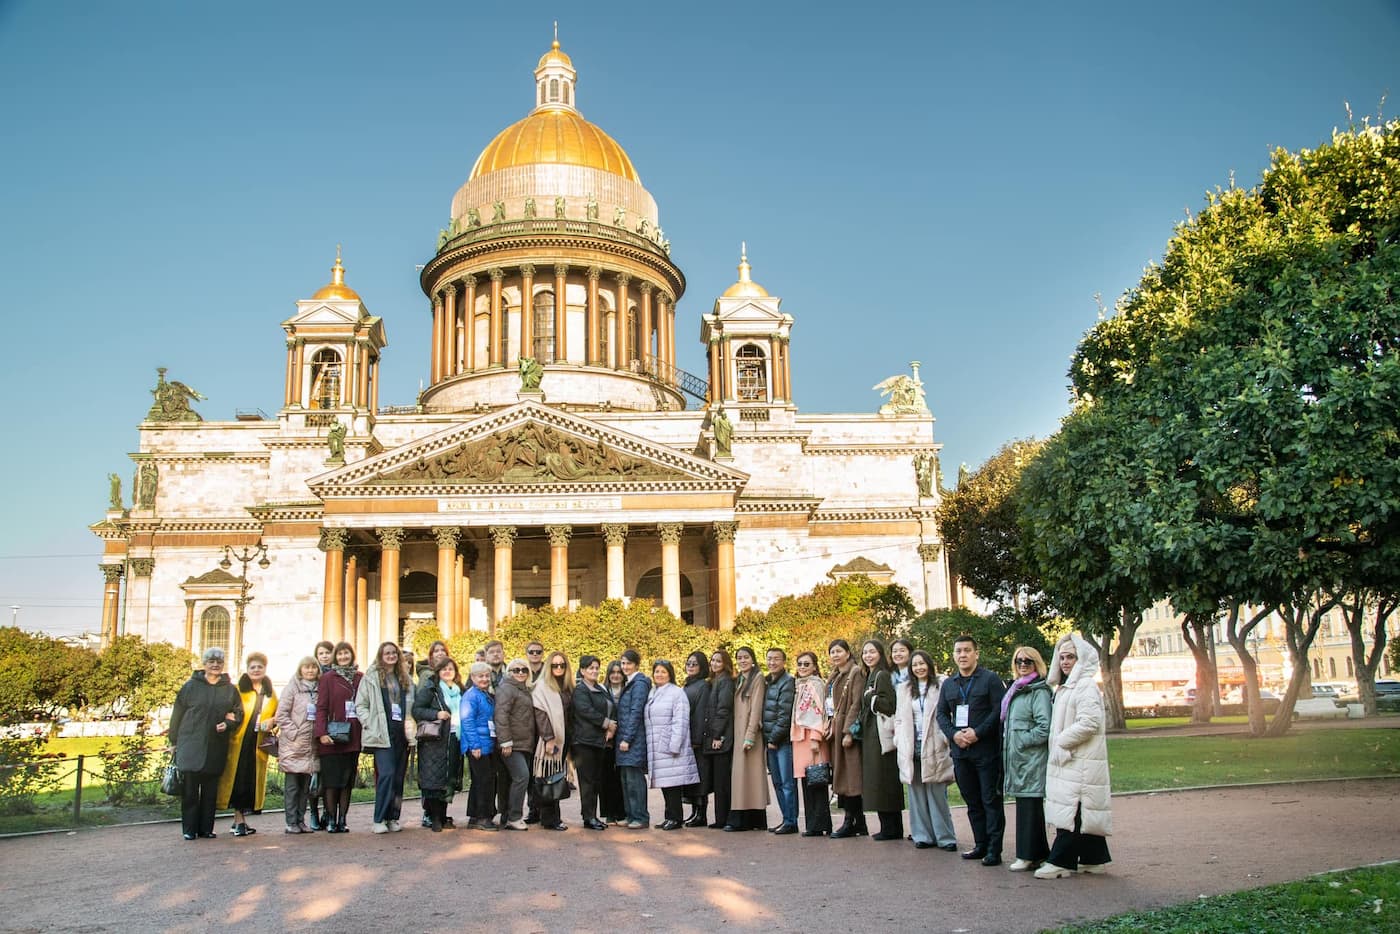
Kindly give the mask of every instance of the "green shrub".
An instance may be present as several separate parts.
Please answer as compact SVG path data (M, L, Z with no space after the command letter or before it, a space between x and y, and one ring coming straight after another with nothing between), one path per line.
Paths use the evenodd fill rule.
M159 790L160 769L164 766L165 755L150 746L150 738L142 733L120 738L115 747L105 747L98 755L102 765L107 801L113 805L153 803L160 799Z
M58 757L42 752L46 741L42 738L0 738L0 815L33 814L37 811L35 796L54 789L56 775L60 764Z

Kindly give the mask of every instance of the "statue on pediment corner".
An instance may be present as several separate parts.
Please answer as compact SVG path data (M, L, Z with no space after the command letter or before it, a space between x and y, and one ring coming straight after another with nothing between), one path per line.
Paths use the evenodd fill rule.
M872 389L881 392L882 396L888 396L890 400L880 407L879 415L928 414L922 382L918 377L918 362L912 365L914 376L910 376L902 374L890 377L873 386Z
M332 425L327 434L327 442L329 453L329 460L333 462L344 462L344 442L347 431L345 424L338 421Z
M121 484L121 479L119 475L115 473L109 473L108 477L109 481L109 508L112 510L122 510L123 506Z
M168 381L164 378L168 368L157 367L158 381L156 387L150 391L154 397L154 401L146 416L146 420L156 422L175 422L202 421L201 416L190 408L190 401L202 401L207 398L180 381Z

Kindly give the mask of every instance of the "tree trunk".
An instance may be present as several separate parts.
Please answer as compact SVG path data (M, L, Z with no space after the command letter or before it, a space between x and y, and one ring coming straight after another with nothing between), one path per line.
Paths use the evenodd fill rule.
M1213 632L1208 647L1210 661L1218 683L1219 668L1216 636ZM1218 690L1211 697L1213 716L1223 716L1223 703ZM1218 618L1215 623L1218 624Z
M1353 665L1356 676L1359 700L1367 717L1376 716L1377 710L1374 683L1376 672L1383 657L1388 637L1386 622L1400 601L1400 597L1387 598L1384 594L1376 593L1369 594L1375 605L1372 649L1368 657L1364 645L1366 609L1368 593L1357 594L1354 604L1343 604L1343 615L1350 636Z
M1297 698L1302 688L1310 679L1309 650L1320 628L1323 616L1339 601L1336 596L1325 599L1319 593L1307 597L1293 606L1288 607L1282 614L1285 624L1285 634L1294 667L1280 707L1264 735L1277 737L1285 734L1291 726L1292 715ZM1316 607L1311 606L1314 598L1318 601Z
M1105 705L1105 726L1107 730L1122 731L1126 729L1126 721L1122 682L1121 664L1131 650L1137 631L1141 624L1141 614L1123 608L1117 626L1109 630L1098 642L1091 633L1084 632L1083 636L1099 652ZM1116 647L1114 643L1115 634L1117 639Z
M1249 720L1250 735L1256 737L1264 735L1267 727L1259 696L1259 679L1257 662L1248 649L1248 640L1253 630L1274 610L1270 607L1260 611L1251 616L1248 622L1240 626L1241 607L1237 604L1230 607L1226 621L1226 636L1240 660L1244 679L1244 697Z
M1191 717L1193 723L1209 723L1214 713L1219 692L1217 668L1210 650L1215 622L1214 614L1187 614L1180 625L1183 637L1196 662L1196 694Z

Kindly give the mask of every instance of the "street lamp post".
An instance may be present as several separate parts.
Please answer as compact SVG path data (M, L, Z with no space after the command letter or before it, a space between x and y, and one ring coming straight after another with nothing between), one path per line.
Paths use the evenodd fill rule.
M271 563L267 555L267 546L260 539L255 544L236 551L230 546L224 546L224 556L219 565L226 571L230 569L234 561L241 563L240 594L236 602L236 617L234 639L231 652L235 665L243 650L243 638L247 604L252 600L249 596L250 584L248 577L248 566L255 561L260 569L267 570Z

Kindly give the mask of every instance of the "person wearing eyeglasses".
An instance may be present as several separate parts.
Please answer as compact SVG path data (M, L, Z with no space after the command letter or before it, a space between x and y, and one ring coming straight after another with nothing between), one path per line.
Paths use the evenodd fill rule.
M550 652L543 673L532 688L532 700L536 731L533 778L544 778L554 775L562 768L567 774L567 758L571 745L567 730L573 701L574 679L564 652ZM561 821L560 801L539 801L539 822L542 828L557 831L568 830L567 825Z
M832 829L830 807L830 782L809 783L806 772L808 765L830 763L829 748L826 736L829 719L825 711L826 683L822 677L816 654L805 650L797 656L794 697L790 736L793 754L793 769L800 783L805 824L802 837L815 837L829 834Z
M531 770L529 758L535 748L535 724L533 700L529 685L530 670L525 659L517 657L508 664L505 678L497 687L494 715L498 752L505 763L509 780L508 796L505 810L502 815L502 828L515 831L529 830L522 817Z
M1052 710L1045 801L1045 819L1058 830L1046 861L1034 874L1037 879L1062 878L1077 873L1104 874L1111 859L1106 839L1112 832L1110 774L1107 753L1103 699L1095 680L1099 667L1099 654L1087 641L1072 632L1058 642L1054 657L1056 665L1047 680L1056 688Z
M527 645L526 653L529 670L529 677L528 686L532 689L538 682L545 670L544 663L545 648L539 641L532 641ZM527 783L525 823L531 825L540 823L541 819L539 806L533 781Z
M1012 871L1026 871L1036 869L1050 853L1045 832L1044 801L1052 702L1043 658L1037 650L1028 646L1018 646L1013 653L1013 680L1001 702L1003 778L1003 797L1015 799L1016 831L1016 860L1008 867Z
M214 827L218 783L228 756L230 730L237 727L243 717L241 698L225 672L226 654L222 648L212 647L203 652L201 669L195 671L178 692L169 724L169 751L182 775L181 820L183 839L216 838Z
M690 740L698 770L703 760L704 703L709 686L708 673L708 659L703 651L694 651L688 655L684 664L685 679L683 689L690 707ZM685 817L684 826L693 828L704 827L708 821L707 798L702 780L697 776L696 782L683 788L683 795L692 808L691 814Z
M372 831L378 834L401 831L400 820L409 749L405 721L413 701L413 685L409 660L394 642L384 642L379 647L356 692L355 710L362 727L361 744L363 750L371 753L374 759L376 778Z

